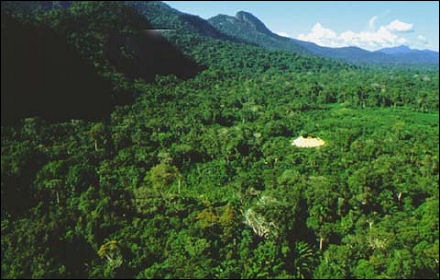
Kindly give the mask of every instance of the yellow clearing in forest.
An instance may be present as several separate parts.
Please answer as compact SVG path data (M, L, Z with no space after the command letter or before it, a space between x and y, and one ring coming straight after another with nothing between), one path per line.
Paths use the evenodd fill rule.
M302 148L312 148L321 146L325 145L325 141L319 138L309 137L305 138L302 136L301 136L294 140L293 139L292 145L295 146Z

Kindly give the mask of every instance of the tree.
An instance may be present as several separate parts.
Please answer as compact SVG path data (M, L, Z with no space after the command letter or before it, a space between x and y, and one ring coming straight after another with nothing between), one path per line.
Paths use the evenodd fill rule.
M120 267L123 263L123 258L121 254L121 250L120 246L116 240L110 240L103 244L98 251L98 255L102 258L106 258L106 267L104 271L104 276L107 277L114 277L115 270Z
M98 147L98 143L102 143L105 141L106 137L106 127L103 123L99 122L99 123L94 124L89 131L89 134L92 140L93 142L94 140L94 148L97 153L99 151Z
M165 163L160 163L152 168L150 171L150 176L152 184L154 189L160 193L164 193L162 192L173 183L178 177L178 171L176 167Z
M313 270L314 262L315 262L314 255L313 251L307 243L302 241L299 241L295 243L293 250L293 263L292 265L294 269L294 274L296 279L306 279L311 278Z

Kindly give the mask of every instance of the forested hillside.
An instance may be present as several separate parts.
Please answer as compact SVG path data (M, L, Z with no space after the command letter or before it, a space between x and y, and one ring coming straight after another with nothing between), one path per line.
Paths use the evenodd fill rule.
M439 67L379 67L354 65L320 57L305 56L300 52L272 51L234 39L213 27L195 28L180 14L162 3L76 2L69 5L50 5L50 9L18 9L2 4L2 107L4 98L19 109L34 106L35 111L22 110L26 116L14 116L14 122L3 123L3 106L1 133L1 254L2 278L424 278L439 279ZM53 92L43 98L78 101L98 111L109 102L110 110L92 118L76 115L57 120L48 117L34 100L43 93L20 83L28 80L29 72L40 64L28 64L20 55L10 56L9 48L32 39L36 31L54 40L44 51L52 52L55 46L62 46L56 57L60 64L48 63L47 80ZM85 82L75 88L61 82L57 70L70 73L69 79L80 81L86 76L107 87L105 91L95 90ZM321 138L326 144L317 148L299 148L290 143L300 136ZM70 71L65 61L81 64L88 71ZM14 101L15 91L29 97ZM104 103L88 103L87 97ZM38 57L29 50L22 50L28 55ZM189 22L199 22L200 18L192 18Z
M283 37L273 33L259 20L251 14L246 12L240 11L234 17L225 15L218 15L209 19L208 22L226 34L239 38L248 43L253 44L272 49L282 50L311 55L313 53L295 43L291 39Z

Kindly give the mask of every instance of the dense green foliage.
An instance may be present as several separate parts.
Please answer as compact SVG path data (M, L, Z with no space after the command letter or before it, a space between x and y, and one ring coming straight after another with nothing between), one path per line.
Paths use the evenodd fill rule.
M228 40L236 40L221 32L212 26L206 21L199 17L180 12L161 2L155 1L125 1L125 4L131 7L140 14L144 15L151 23L151 25L158 29L164 29L173 30L181 34L186 33L197 33L201 35L213 38Z
M168 17L159 12L150 14L147 21L124 4L74 3L68 10L42 11L20 20L50 27L63 36L94 68L99 75L112 83L114 92L122 91L135 99L129 104L116 106L110 114L99 121L73 119L68 121L50 122L37 116L1 127L1 238L2 277L65 278L79 277L180 278L439 278L439 124L438 69L369 68L279 51L269 51L258 47L213 38L194 30L185 32L169 31L162 34L186 55L207 68L186 81L172 75L159 75L150 83L119 68L101 52L108 34L116 29L123 34L135 34L139 24L166 24ZM327 144L317 149L302 149L290 145L293 139L304 134L321 137Z

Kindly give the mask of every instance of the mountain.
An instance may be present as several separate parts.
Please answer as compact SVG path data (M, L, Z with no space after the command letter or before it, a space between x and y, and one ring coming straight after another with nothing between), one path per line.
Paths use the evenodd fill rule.
M304 47L294 42L289 38L280 36L270 31L258 18L247 12L240 11L234 17L225 15L218 15L212 18L208 19L208 22L222 32L226 34L239 39L247 43L256 45L271 49L284 50L295 52L302 54L307 54L311 55L312 53Z
M400 46L387 48L383 48L376 51L376 52L380 53L391 54L396 54L409 53L412 51L408 46L402 45Z
M236 14L237 21L238 20L246 25L250 28L254 29L254 30L268 35L272 35L272 33L260 20L250 13L242 11L241 11Z
M187 33L189 32L196 33L200 35L217 39L236 41L237 40L221 32L210 24L205 20L197 16L184 13L172 8L163 2L153 1L125 1L124 3L142 15L146 17L153 27L157 29L168 29L183 33Z
M222 33L205 20L197 16L181 12L160 1L122 1L121 3L128 6L141 15L146 17L154 29L165 29L174 30L183 33L196 33L202 36L210 37L223 40L237 41L237 39ZM67 9L73 4L73 1L3 1L1 5L2 10L8 10L16 12L29 13L37 9L46 10Z
M386 54L396 60L403 60L407 61L411 63L419 63L430 64L430 63L434 64L439 62L439 53L431 50L424 50L410 49L409 47L401 45L397 47L385 48L375 51L375 53L381 53Z
M355 63L361 63L376 64L380 63L393 64L438 64L438 52L410 50L408 47L402 46L395 48L390 48L372 52L356 47L351 47L333 48L320 46L314 43L299 40L280 36L272 32L255 16L247 12L240 11L234 17L225 15L218 15L209 19L209 23L224 33L249 43L258 45L266 48L297 52L302 54L320 56Z
M148 19L153 28L170 30L185 34L195 34L216 39L249 44L275 50L294 52L303 55L324 57L352 63L377 64L438 64L438 52L426 50L412 50L405 46L386 48L372 52L354 46L349 47L333 48L320 46L314 43L299 40L280 36L274 33L260 20L249 12L241 11L237 12L235 16L230 16L221 14L206 20L194 15L181 12L162 2L154 1L125 1L123 3ZM50 1L10 2L6 1L6 5L2 1L2 10L6 8L25 11L29 11L39 8L46 10L67 8L72 5L72 1Z
M309 51L314 55L324 57L341 60L354 63L379 63L387 60L386 54L375 54L369 51L362 49L358 47L343 47L337 48L323 47L318 45L314 43L303 41L295 39L291 39L291 41L305 48Z

